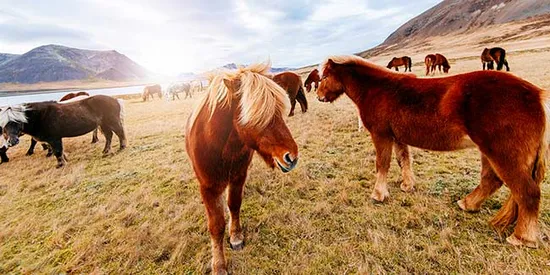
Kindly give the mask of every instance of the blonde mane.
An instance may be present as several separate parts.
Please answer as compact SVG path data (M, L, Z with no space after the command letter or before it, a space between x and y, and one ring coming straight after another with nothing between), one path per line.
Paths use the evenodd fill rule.
M328 60L332 60L334 63L344 65L357 65L369 67L378 67L378 66L372 63L361 57L354 55L342 55L340 56L330 56L326 58L324 62L320 64L320 68L319 72L322 73L324 70L327 64Z
M229 72L218 72L217 74L210 76L210 84L207 90L207 94L194 111L190 119L189 130L197 119L198 115L202 109L208 108L210 113L209 120L217 108L225 108L231 106L233 97L230 93L229 89L225 86L224 79L229 80L240 80L241 85L235 96L239 100L240 112L238 120L241 125L249 127L254 127L258 129L263 129L270 123L273 116L278 113L283 114L289 107L290 103L286 91L284 90L272 80L269 71L271 66L270 62L252 64L252 65Z
M29 109L24 105L17 105L15 106L9 106L0 108L0 127L4 128L9 122L23 123L27 123L27 118L25 114L25 111Z

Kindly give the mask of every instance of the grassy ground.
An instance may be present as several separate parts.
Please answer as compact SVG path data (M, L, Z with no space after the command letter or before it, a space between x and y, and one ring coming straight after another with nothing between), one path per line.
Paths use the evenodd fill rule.
M246 186L242 214L246 243L244 251L233 252L226 246L230 270L235 274L455 273L542 274L550 272L550 188L547 180L544 184L540 222L544 241L539 249L516 248L509 245L487 223L501 205L508 192L505 187L487 202L479 214L461 212L455 204L479 183L480 160L476 149L443 154L413 149L418 191L410 195L399 191L399 170L394 160L389 174L391 198L383 204L373 204L369 197L375 181L374 149L367 133L357 133L356 109L346 97L333 104L320 103L309 93L310 112L287 119L288 124L299 146L301 158L297 169L287 175L270 169L255 156ZM192 100L169 102L159 100L143 103L136 99L126 100L126 126L129 137L129 149L110 157L101 158L102 143L91 146L89 135L64 141L70 163L67 167L55 170L55 159L46 159L42 151L31 157L24 156L30 138L8 152L12 162L0 165L0 273L47 274L61 273L130 274L203 274L210 259L210 243L196 180L184 149L184 122L198 98ZM545 74L526 65L531 62L515 62L521 58L509 56L512 70L546 89L550 88L550 83L542 80ZM453 72L479 69L479 64L466 60L455 64ZM539 52L527 53L520 60L533 60ZM420 74L422 68L418 66L412 69Z

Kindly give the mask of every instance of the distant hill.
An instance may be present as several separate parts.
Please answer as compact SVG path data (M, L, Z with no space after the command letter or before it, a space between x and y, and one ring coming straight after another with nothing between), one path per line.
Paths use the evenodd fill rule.
M234 63L229 63L216 69L213 70L222 70L224 69L229 70L234 70L238 68L240 66L247 66L245 65L238 65ZM294 68L282 67L278 68L276 67L272 67L271 70L272 73L278 73L286 71L291 71L295 70Z
M0 54L0 82L28 83L47 82L88 79L103 79L117 81L122 81L137 80L146 78L150 73L145 69L124 55L114 51L103 51L85 50L56 45L46 45L34 49L22 55Z

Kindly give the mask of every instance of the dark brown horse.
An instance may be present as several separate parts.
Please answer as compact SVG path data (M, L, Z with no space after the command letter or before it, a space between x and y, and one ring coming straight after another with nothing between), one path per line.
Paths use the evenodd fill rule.
M443 66L443 71L444 73L448 73L450 68L450 65L447 59L442 55L438 53L434 54L430 54L425 57L426 73L427 76L430 72L435 75L436 67L438 68L440 73L441 73L441 69Z
M508 66L508 61L506 59L506 52L504 49L499 47L494 47L496 48L489 48L491 49L485 48L483 51L481 55L481 59L483 70L485 70L487 64L487 70L493 70L494 68L494 62L498 63L497 64L497 70L502 70L504 65L505 67L506 65L506 70L510 72L509 64Z
M244 236L240 221L240 211L244 185L253 153L257 152L270 167L278 167L284 172L288 172L296 166L298 159L298 148L283 119L283 115L288 104L288 98L285 91L269 78L269 64L256 64L231 73L219 74L213 77L203 100L190 117L186 129L186 149L200 184L200 191L206 211L212 247L212 274L228 274L224 255L225 207L224 192L227 187L227 205L230 211L229 231L231 248L235 250L243 249Z
M157 94L157 95L161 100L162 98L162 90L160 85L159 84L155 84L155 85L146 86L143 91L142 96L143 101L147 101L150 96L152 101L154 99L153 94Z
M312 87L312 83L314 83L315 92L316 91L317 91L319 83L321 80L318 69L313 69L315 70L312 70L306 79L304 83L305 88L306 86L306 90L308 93L310 92Z
M301 109L303 113L307 112L308 107L308 103L305 94L303 90L302 84L300 76L295 73L291 72L283 72L273 76L273 80L280 86L287 91L288 97L290 98L291 108L289 116L293 116L296 103L297 100L300 105Z
M57 167L62 167L66 162L66 158L63 152L62 138L80 136L92 131L100 126L107 140L103 151L104 155L110 154L113 131L118 137L120 142L120 149L124 149L126 145L126 138L123 126L123 108L122 101L103 95L97 95L81 100L68 103L46 102L32 103L8 107L0 112L0 127L3 127L3 133L10 147L19 144L19 135L28 134L36 140L48 143L52 147L57 160Z
M398 67L400 66L404 66L405 68L405 72L406 72L408 68L409 72L411 72L412 64L412 60L411 58L407 56L404 56L399 58L395 57L388 63L387 68L390 69L394 67L396 71L399 71Z
M7 141L2 133L3 133L3 130L1 126L0 128L0 164L5 162L9 162L9 159L7 155L8 145ZM0 108L0 112L2 111Z
M394 73L354 56L339 56L330 58L323 64L323 80L317 93L320 101L331 103L345 92L357 106L364 125L370 132L376 151L377 180L371 198L381 202L389 195L386 177L390 165L392 146L396 151L398 162L402 168L403 182L400 189L408 192L414 190L414 177L411 166L411 158L408 146L438 151L452 151L476 146L482 154L481 182L475 190L457 204L465 211L478 211L484 201L505 183L510 189L511 195L492 221L493 225L501 231L516 222L514 233L507 238L508 243L537 247L539 234L538 219L541 192L540 185L544 177L546 153L550 130L550 94L524 80L509 74L490 71L482 71L435 79L420 79L406 75Z

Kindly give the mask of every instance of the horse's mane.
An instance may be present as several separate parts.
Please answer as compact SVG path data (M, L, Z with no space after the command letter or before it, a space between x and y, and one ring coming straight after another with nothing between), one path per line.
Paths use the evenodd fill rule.
M407 74L395 73L386 69L386 68L370 62L363 58L355 55L343 55L339 56L329 56L324 62L320 64L320 72L324 72L325 67L326 67L329 60L332 60L334 63L342 65L355 65L372 69L377 70L383 71L388 74L401 75L405 75Z
M0 127L4 128L9 122L23 123L27 123L27 118L25 112L25 111L29 109L26 104L21 104L23 105L17 105L13 106L3 107L0 110Z
M241 112L238 119L240 124L261 129L265 128L277 112L282 114L289 106L289 100L285 91L271 79L269 71L271 65L269 61L264 63L252 64L245 68L240 68L234 71L218 72L209 76L210 85L208 86L206 95L194 111L190 120L189 130L193 126L201 110L207 107L210 113L209 118L212 117L216 109L229 107L232 103L232 98L227 87L225 86L224 79L231 80L240 79L241 85L237 94L240 99L240 106Z

